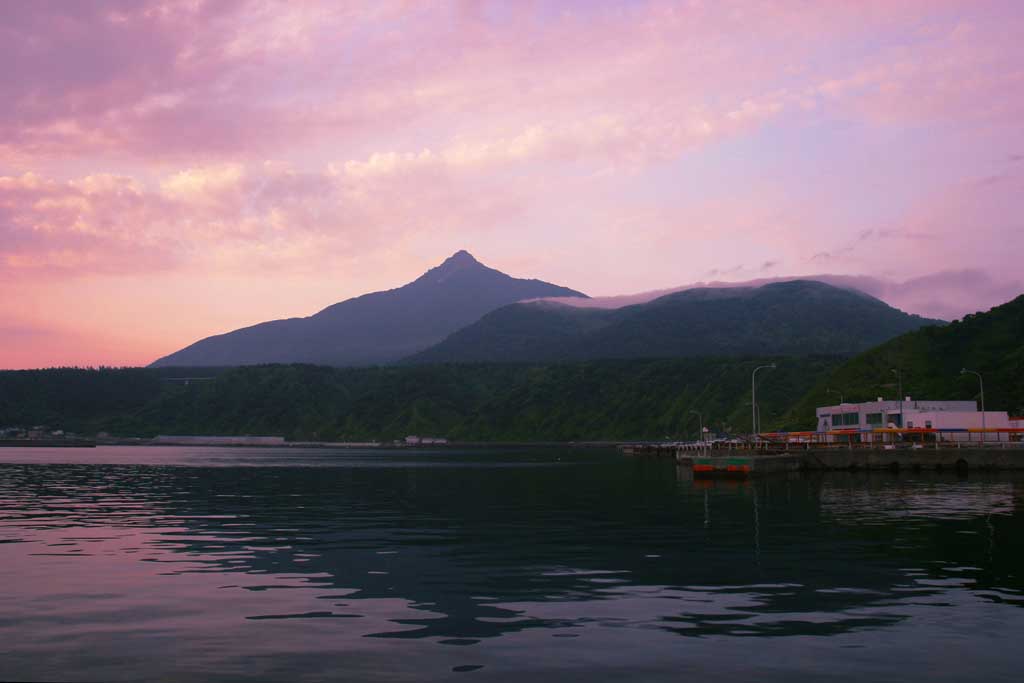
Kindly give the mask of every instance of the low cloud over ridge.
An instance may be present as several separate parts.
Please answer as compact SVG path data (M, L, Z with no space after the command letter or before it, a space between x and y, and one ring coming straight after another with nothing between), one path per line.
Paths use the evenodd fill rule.
M900 282L869 276L816 274L816 275L762 278L743 281L709 281L635 294L578 299L563 297L544 299L578 307L595 308L614 308L643 303L668 294L695 288L742 287L758 287L769 283L799 280L813 280L866 293L906 312L944 320L952 320L1005 303L1024 293L1024 281L998 282L984 271L967 269L956 271L942 271Z

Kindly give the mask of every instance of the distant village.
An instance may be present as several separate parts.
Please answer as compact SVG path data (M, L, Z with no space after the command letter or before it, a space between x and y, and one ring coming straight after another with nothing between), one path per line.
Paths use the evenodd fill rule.
M28 428L22 427L0 427L0 440L50 440L73 439L80 438L79 435L59 429L51 430L47 425L37 425Z
M305 441L301 442L287 441L281 436L263 436L249 435L227 436L187 435L159 435L150 439L130 437L115 437L106 432L101 432L92 437L56 429L51 429L44 424L30 427L0 427L0 445L65 445L87 443L121 444L167 446L260 446L264 447L283 446L305 446L388 447L409 447L449 445L449 439L440 437L410 435L398 440L387 442L376 441L362 442L321 442Z

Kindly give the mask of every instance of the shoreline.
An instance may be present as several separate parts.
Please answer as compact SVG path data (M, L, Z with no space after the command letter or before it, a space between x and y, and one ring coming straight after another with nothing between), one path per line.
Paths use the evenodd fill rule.
M197 441L183 442L166 441L155 443L148 441L118 440L116 441L99 441L96 445L127 446L178 447L191 446L230 448L291 449L416 450L477 449L512 448L616 448L624 442L618 441L568 441L508 442L465 442L451 441L444 443L414 444L387 442L286 442L278 444L201 442Z

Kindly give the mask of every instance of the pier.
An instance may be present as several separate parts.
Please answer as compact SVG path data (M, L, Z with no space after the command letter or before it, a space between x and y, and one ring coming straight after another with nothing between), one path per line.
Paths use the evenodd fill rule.
M750 476L784 472L846 470L919 471L1024 470L1024 429L1009 429L934 430L920 429L879 429L864 433L854 431L769 433L750 437L703 442L653 443L622 444L618 448L626 455L637 457L671 458L684 467L691 467L695 476Z

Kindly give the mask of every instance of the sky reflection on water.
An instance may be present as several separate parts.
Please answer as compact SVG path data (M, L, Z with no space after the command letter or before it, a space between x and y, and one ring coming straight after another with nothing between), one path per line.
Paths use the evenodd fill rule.
M726 679L853 680L869 675L881 680L1016 680L1016 634L1024 624L1023 481L1017 476L908 476L836 474L745 482L696 482L669 463L632 461L607 451L357 452L180 448L101 448L94 451L0 450L0 670L5 678L32 680L272 679L319 680L328 677L382 680L559 678L571 674L594 680L632 675L659 681L702 672Z

